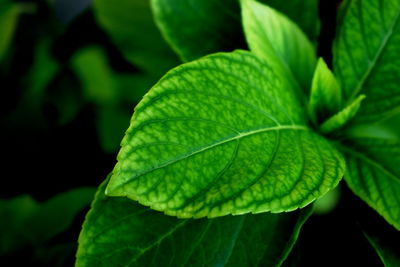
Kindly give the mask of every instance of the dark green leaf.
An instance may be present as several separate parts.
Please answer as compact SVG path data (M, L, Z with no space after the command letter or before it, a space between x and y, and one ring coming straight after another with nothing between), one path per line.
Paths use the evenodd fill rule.
M87 216L79 240L79 248L77 254L77 266L160 266L223 266L278 266L285 260L298 236L300 229L312 212L309 208L303 210L285 214L275 214L265 213L257 215L228 216L215 219L188 219L184 220L164 215L125 198L111 198L104 195L105 182L99 189L91 210Z
M94 188L79 188L58 195L44 203L39 203L28 196L24 195L8 200L0 200L0 218L2 218L0 226L0 234L2 238L0 240L0 255L27 245L37 245L49 240L51 238L67 229L78 212L88 205L93 197L95 190Z
M153 20L150 7L150 0L120 0L117 4L108 0L94 0L94 4L93 8L99 24L103 27L130 62L145 71L160 76L173 66L177 65L179 61L163 39Z
M310 87L312 78L316 63L315 49L306 36L298 26L284 15L273 9L254 0L241 0L242 6L242 11L243 25L247 41L251 51L261 58L268 60L274 57L276 62L282 62L283 67L287 68L288 70L298 82L303 90L308 94Z
M231 51L237 48L242 48L244 43L240 17L240 7L237 0L196 0L192 1L182 0L152 0L152 6L156 21L164 36L171 46L184 61L190 61L211 53L223 51Z
M365 232L364 233L367 239L374 248L382 261L383 264L384 262L385 267L396 267L400 266L400 260L399 253L398 255L399 250L392 247L389 247L376 236L374 236ZM395 245L398 246L398 244Z
M318 13L318 6L319 0L292 0L288 1L276 0L263 0L259 1L262 2L286 15L292 20L299 25L299 26L307 35L309 39L315 42L318 37L320 29L320 23Z
M271 211L276 212L289 211L305 206L336 186L342 177L344 166L343 158L328 141L314 133L306 124L306 112L299 102L285 76L275 70L251 53L244 51L237 51L233 53L220 53L181 66L169 72L144 98L137 107L130 126L123 140L116 167L107 189L107 194L115 196L127 196L157 210L181 217L213 217L231 214Z
M7 0L0 3L0 61L2 60L8 50L9 47L12 40L17 23L17 21L19 14L19 10L17 4Z
M359 137L353 136L349 141L346 147L342 147L345 153L347 165L345 179L347 183L354 193L366 202L387 220L391 224L400 231L400 170L399 166L400 158L400 141L397 139L388 139L380 137L373 138L371 137Z
M344 98L350 103L361 93L367 96L362 108L355 118L358 122L372 122L384 118L400 111L400 88L398 84L400 77L400 45L400 28L399 24L400 18L400 1L396 0L366 1L351 1L345 10L334 46L334 70L343 89Z

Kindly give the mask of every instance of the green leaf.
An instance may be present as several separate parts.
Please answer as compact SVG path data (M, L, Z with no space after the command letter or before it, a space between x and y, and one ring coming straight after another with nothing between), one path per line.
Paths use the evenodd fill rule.
M19 16L19 12L18 5L12 2L8 1L3 1L0 5L0 62L6 54L10 45L17 25L17 21Z
M287 257L297 239L300 229L311 213L311 209L282 214L274 214L266 213L255 215L229 216L215 219L179 219L156 212L125 198L111 198L103 195L106 183L102 183L87 217L80 235L76 266L159 266L161 263L166 266L279 266Z
M317 65L312 82L311 91L310 101L309 105L310 115L312 119L315 123L324 119L328 118L340 110L341 108L342 95L341 90L333 74L329 69L324 60L320 58Z
M343 89L344 98L350 103L361 93L367 96L362 108L355 118L356 122L372 122L400 112L400 88L398 84L400 77L400 60L398 56L400 52L400 29L399 24L400 18L400 1L382 0L380 1L351 1L345 11L342 24L340 25L334 47L334 71Z
M120 49L125 56L130 62L144 71L160 76L168 70L179 63L178 59L163 39L153 20L150 5L150 0L121 0L116 4L108 0L93 0L93 7L98 23L110 36L114 42Z
M316 42L319 34L320 28L320 24L318 12L318 6L319 0L292 0L288 1L276 0L263 0L259 1L279 11L287 16L297 24L307 35L310 40Z
M346 170L345 179L347 183L354 193L366 202L380 214L391 224L400 231L400 171L399 167L400 157L400 141L397 139L392 139L365 137L354 137L348 140L348 145L342 148L345 153L347 166Z
M0 216L2 219L0 226L0 255L28 245L35 246L42 244L68 228L76 215L80 211L89 204L95 192L95 188L78 188L58 195L51 199L43 203L38 203L30 197L26 195L19 196L13 199L7 200L0 200Z
M324 60L320 58L317 65L313 78L312 83L310 100L309 104L310 114L314 122L321 121L329 117L337 112L341 109L341 89L338 84L333 74L329 69Z
M344 164L342 157L330 143L307 127L306 112L295 96L286 78L253 54L245 51L237 51L233 53L219 53L181 66L171 71L153 87L136 108L129 128L122 142L122 148L118 156L118 161L106 193L111 196L126 196L152 208L178 217L212 217L234 214L271 211L276 212L289 211L305 206L337 185L343 174Z
M240 7L237 0L196 0L192 1L182 0L152 0L152 7L156 22L159 28L168 42L178 55L185 61L190 61L211 53L223 51L231 51L237 48L244 46L244 40L241 28Z
M395 267L400 266L400 258L398 253L398 249L394 249L394 247L390 247L377 237L368 233L364 232L364 234L367 239L376 251L385 267ZM399 243L396 243L395 247L397 247Z
M269 60L272 58L280 59L282 63L290 72L300 85L303 90L308 94L316 62L315 50L313 46L299 27L284 15L269 7L253 0L241 0L242 6L242 15L243 25L247 41L251 51L260 57Z
M360 108L361 102L365 99L365 95L361 95L356 99L348 106L321 124L320 129L321 133L326 134L330 133L337 130L341 128L352 119L353 119L355 115L356 115Z

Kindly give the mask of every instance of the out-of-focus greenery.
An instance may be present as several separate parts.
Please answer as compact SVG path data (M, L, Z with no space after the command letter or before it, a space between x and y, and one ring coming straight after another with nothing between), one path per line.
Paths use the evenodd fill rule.
M22 1L0 0L0 86L2 90L0 119L2 134L0 146L6 159L2 161L4 183L0 189L0 265L9 263L34 264L53 266L66 266L73 263L77 239L84 217L83 209L88 207L95 189L80 186L98 185L113 166L120 142L129 123L133 108L152 85L168 70L181 62L167 45L153 22L149 2L145 0L123 1L118 5L110 4L106 1L80 1L42 0Z

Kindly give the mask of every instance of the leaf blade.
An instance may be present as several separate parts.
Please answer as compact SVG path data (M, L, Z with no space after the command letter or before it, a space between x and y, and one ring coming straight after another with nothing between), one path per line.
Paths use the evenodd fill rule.
M262 58L269 59L273 57L284 65L297 81L304 92L308 94L316 62L315 50L313 46L306 36L299 27L284 15L273 9L254 0L242 0L242 14L243 26L246 38L251 51Z
M343 21L334 44L334 69L344 90L344 95L349 103L355 99L359 93L365 94L367 98L362 108L356 118L357 122L370 122L382 119L399 112L398 107L400 103L399 93L397 82L400 76L400 64L396 55L400 52L398 44L400 36L400 27L398 27L400 15L400 1L352 1L347 8L343 17ZM368 27L365 26L368 21Z
M151 90L137 107L130 126L123 140L117 163L107 189L107 195L126 196L152 208L178 217L214 217L230 214L270 211L278 212L293 210L308 204L335 186L341 178L344 166L341 156L328 142L307 128L306 113L295 97L285 76L278 73L252 54L244 51L232 53L221 53L181 66L170 72Z
M358 196L385 218L387 222L394 226L396 229L400 229L400 193L400 174L397 167L400 157L400 145L399 140L379 138L353 138L344 150L346 154L347 168L345 176L345 180L354 193Z
M227 266L254 265L261 264L270 266L275 265L279 266L286 258L296 240L301 227L311 214L311 209L308 208L302 211L286 214L269 214L234 216L230 216L214 219L182 220L159 213L124 198L111 198L104 195L106 183L102 183L87 217L80 235L76 266L106 266L119 264L133 266L158 266L161 262L168 266ZM273 247L267 246L271 243L275 243ZM115 244L124 244L124 248Z

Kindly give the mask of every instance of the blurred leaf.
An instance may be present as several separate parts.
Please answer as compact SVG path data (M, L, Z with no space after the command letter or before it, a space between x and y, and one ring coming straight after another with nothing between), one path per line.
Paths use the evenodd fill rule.
M96 46L90 46L92 47L87 47L80 50L72 57L71 62L73 68L81 81L84 94L86 99L96 104L104 106L109 105L113 105L117 102L119 97L112 71L110 68L105 55L101 48Z
M115 43L121 50L125 56L130 62L144 71L160 76L168 70L179 63L179 61L176 56L163 39L153 20L150 7L150 0L124 0L118 1L118 4L108 0L94 0L93 7L98 22L110 36Z
M4 0L0 3L0 62L7 52L12 40L13 36L17 23L19 12L18 5L8 0L4 1Z
M240 6L237 0L196 0L192 1L182 0L152 0L152 6L156 23L162 32L168 42L178 55L185 61L190 61L211 53L223 51L231 51L235 49L245 47L245 42L241 25L240 12Z
M89 204L93 197L95 189L91 188L78 188L55 196L55 197L43 203L38 203L29 196L23 195L17 197L9 200L0 200L0 216L1 220L0 229L0 255L7 253L26 246L36 246L45 242L68 228L76 215L80 211Z
M120 147L120 143L124 135L125 130L128 128L131 115L130 113L125 111L118 107L103 107L98 109L96 123L97 128L101 145L103 150L108 153L116 153Z

